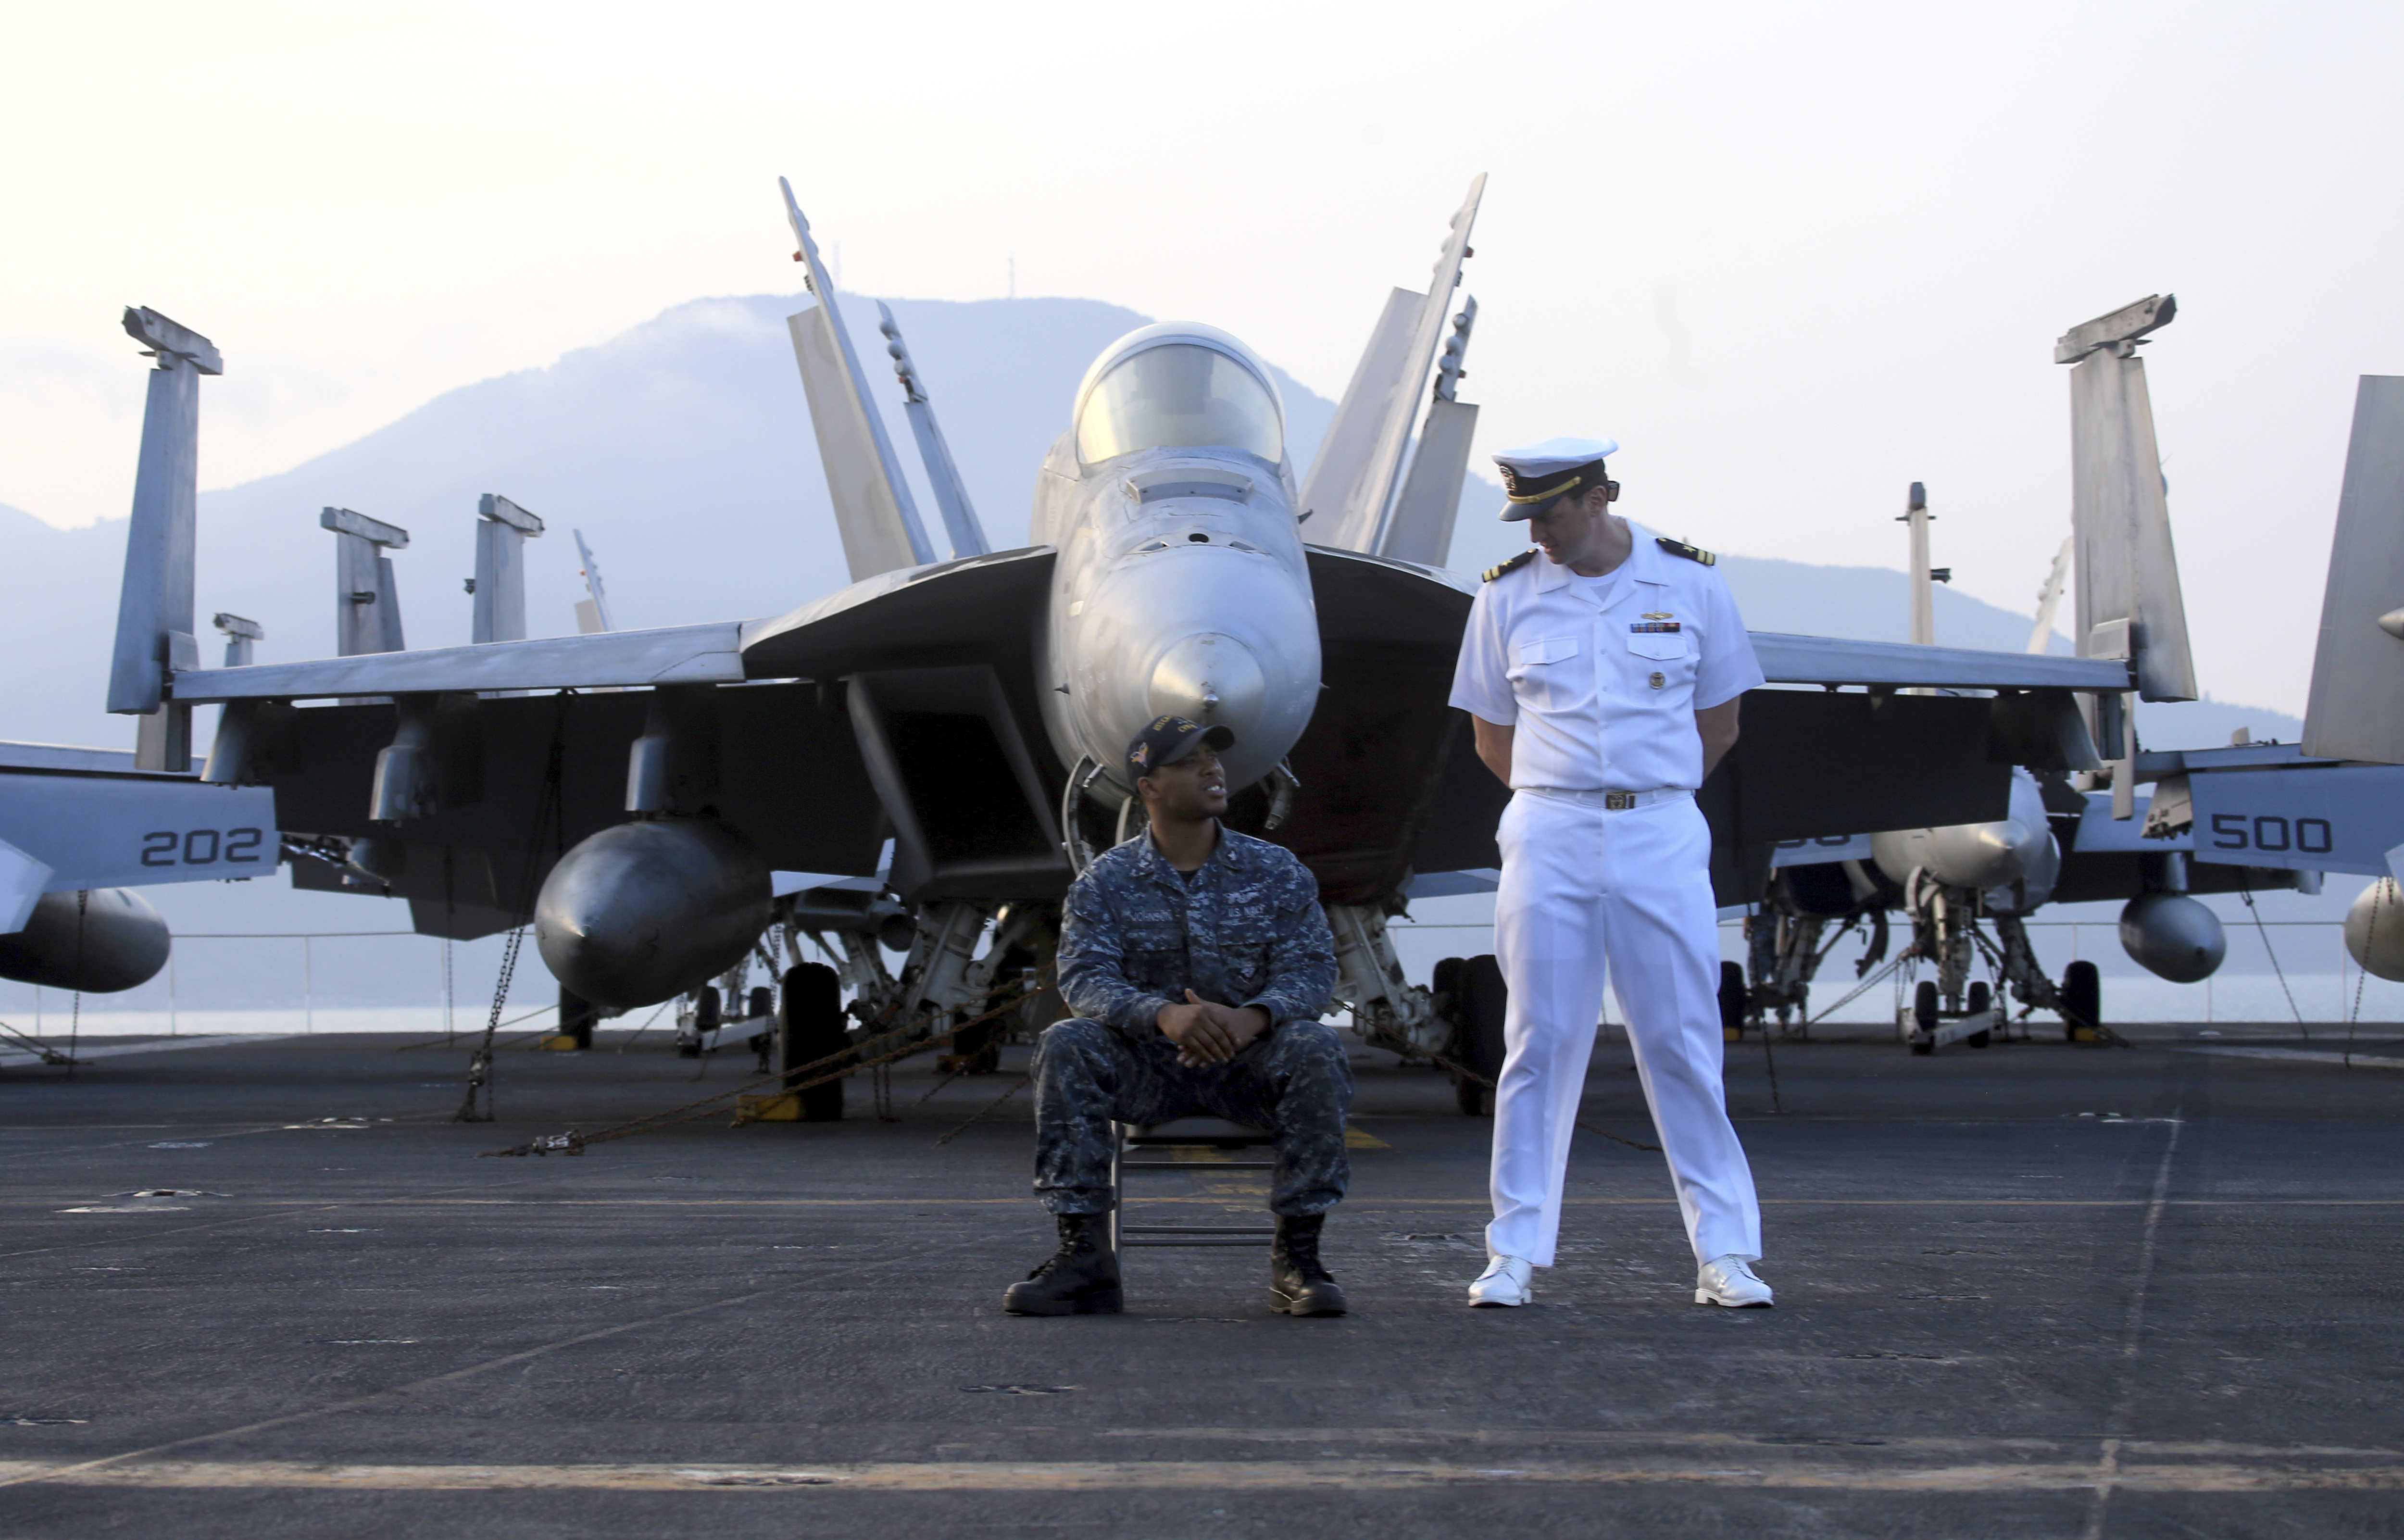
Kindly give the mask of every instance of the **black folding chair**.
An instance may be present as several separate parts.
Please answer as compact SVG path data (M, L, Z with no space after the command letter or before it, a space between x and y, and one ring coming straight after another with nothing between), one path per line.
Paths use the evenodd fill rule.
M1219 1150L1255 1150L1274 1145L1275 1136L1270 1131L1216 1117L1194 1115L1149 1126L1113 1123L1115 1137L1111 1167L1111 1239L1114 1252L1136 1246L1267 1246L1276 1234L1272 1225L1137 1225L1125 1223L1125 1180L1131 1174L1148 1171L1199 1171L1274 1170L1275 1160L1185 1159L1169 1154L1139 1159L1144 1151L1173 1152L1173 1146L1202 1146Z

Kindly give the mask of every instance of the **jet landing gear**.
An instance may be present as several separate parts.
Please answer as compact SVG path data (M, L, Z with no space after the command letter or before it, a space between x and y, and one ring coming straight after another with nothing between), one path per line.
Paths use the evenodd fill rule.
M1948 1043L1961 1042L1979 1050L1991 1045L1994 1032L2005 1025L2004 1012L1994 1004L1990 985L1984 980L1970 982L1961 997L1962 1004L1951 1011L1944 1008L1938 981L1923 980L1918 983L1910 1004L1898 1013L1898 1034L1915 1056L1924 1056Z
M2006 1025L2004 1011L1995 1004L1989 983L1968 979L1976 946L1978 895L1967 889L1949 887L1928 879L1924 872L1915 870L1904 887L1914 924L1914 953L1937 963L1937 979L1918 982L1909 1004L1897 1010L1898 1035L1915 1056L1932 1055L1937 1047L1958 1041L1981 1050L1992 1043L1995 1031Z

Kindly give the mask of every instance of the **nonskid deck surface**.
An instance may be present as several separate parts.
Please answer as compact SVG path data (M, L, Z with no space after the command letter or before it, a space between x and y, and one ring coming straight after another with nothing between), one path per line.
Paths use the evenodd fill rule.
M1325 1251L1355 1304L1342 1320L1271 1316L1256 1251L1131 1253L1125 1316L1037 1321L1000 1314L999 1292L1048 1250L1048 1226L1028 1198L1027 1093L936 1143L1012 1085L1019 1069L938 1085L930 1059L900 1066L885 1124L858 1081L843 1125L691 1123L563 1158L477 1159L477 1152L668 1108L749 1078L748 1056L681 1060L656 1040L580 1055L503 1052L495 1125L454 1125L465 1046L398 1051L391 1037L304 1038L0 1072L1 1251L11 1351L0 1373L0 1530L13 1536L478 1533L491 1535L1370 1533L1657 1533L1712 1521L1775 1534L2383 1533L2404 1488L2404 1141L2394 1133L2404 1077L2204 1047L2343 1050L2343 1028L2296 1033L2227 1027L2151 1030L2127 1050L2031 1042L1914 1058L1890 1041L1780 1044L1776 1115L1758 1043L1730 1045L1729 1094L1764 1193L1774 1311L1699 1309L1658 1155L1581 1134L1560 1260L1521 1311L1468 1311L1460 1292L1481 1263L1486 1122L1461 1117L1440 1078L1361 1052L1353 1196L1329 1225ZM1197 1223L1254 1211L1265 1172L1149 1177L1140 1190ZM1599 1049L1583 1122L1637 1144L1653 1141L1624 1043ZM2364 1028L2358 1051L2395 1057L2394 1029Z

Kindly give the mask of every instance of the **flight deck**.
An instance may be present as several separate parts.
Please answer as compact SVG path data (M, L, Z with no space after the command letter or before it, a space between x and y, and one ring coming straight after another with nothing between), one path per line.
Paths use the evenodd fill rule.
M943 1078L927 1057L899 1064L883 1097L853 1079L846 1122L732 1124L720 1112L565 1157L479 1157L571 1127L591 1133L749 1079L749 1056L680 1060L664 1041L603 1034L591 1053L501 1052L491 1124L455 1124L467 1049L363 1036L283 1039L0 1071L0 1144L12 1172L0 1243L11 1351L0 1376L0 1529L12 1536L627 1535L1672 1533L2080 1535L2392 1533L2404 1477L2404 1072L2394 1027L2359 1028L2346 1066L2344 1028L2294 1031L2128 1028L2129 1047L2036 1041L1910 1057L1888 1036L1776 1045L1776 1102L1758 1042L1730 1044L1728 1096L1762 1188L1774 1310L1695 1307L1692 1267L1624 1041L1601 1044L1586 1088L1559 1267L1539 1273L1531 1308L1473 1312L1461 1300L1481 1262L1488 1120L1461 1116L1444 1076L1360 1049L1351 1196L1329 1222L1325 1251L1354 1308L1340 1320L1271 1315L1262 1253L1238 1249L1130 1252L1124 1316L1024 1320L1000 1313L1001 1290L1051 1249L1050 1227L1028 1196L1029 1111L1014 1047L997 1074ZM1258 1212L1264 1172L1153 1176L1140 1197L1178 1219L1238 1224Z

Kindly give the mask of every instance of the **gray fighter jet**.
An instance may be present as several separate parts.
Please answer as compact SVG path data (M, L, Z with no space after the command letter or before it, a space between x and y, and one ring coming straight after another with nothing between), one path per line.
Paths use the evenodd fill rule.
M2227 951L2221 921L2195 894L2317 889L2323 871L2384 871L2383 845L2403 843L2404 772L2314 761L2310 746L2258 744L2165 753L2142 749L2126 699L2093 695L2090 720L2106 751L2099 763L2042 765L2016 772L2006 817L1976 823L1878 833L1864 839L1793 843L1753 933L1748 1015L1756 1025L1805 1015L1816 968L1849 928L1866 924L1872 940L1856 971L1864 977L1886 957L1885 912L1906 915L1913 938L1890 966L1932 967L1897 1025L1915 1053L1960 1041L1983 1048L2007 1018L2006 990L2024 1009L2057 1012L2073 1038L2103 1029L2099 978L2092 961L2073 961L2058 985L2039 968L2024 922L2045 903L2123 900L2119 937L2131 959L2172 982L2195 983L2215 973ZM2045 647L2066 562L2076 550L2077 648L2084 656L2131 659L2134 694L2152 701L2191 701L2198 693L2140 344L2177 314L2174 298L2156 295L2076 327L2056 343L2055 362L2072 366L2074 531L2043 593L2032 651ZM2330 612L2362 615L2333 642L2325 618L2322 675L2370 693L2329 736L2340 754L2399 748L2391 723L2404 676L2363 653L2397 645L2382 619L2397 588L2396 492L2395 420L2404 400L2366 382L2347 479L2355 553L2342 533L2331 571ZM1926 497L1916 483L1910 496L1914 641L1931 640ZM1981 958L1992 982L1972 978Z
M1139 832L1142 810L1118 768L1124 745L1146 718L1169 710L1234 730L1232 821L1291 846L1317 875L1342 959L1341 997L1366 1035L1408 1053L1461 1048L1461 1001L1406 980L1384 926L1428 875L1492 869L1502 790L1476 761L1447 687L1476 579L1443 569L1475 409L1457 398L1475 302L1456 293L1484 178L1450 221L1429 288L1392 295L1306 483L1297 483L1277 387L1250 347L1209 325L1164 322L1124 336L1094 361L1038 474L1029 548L992 552L945 449L927 387L888 315L883 330L950 553L935 551L801 209L785 199L813 304L790 322L851 582L781 617L215 669L193 667L175 635L189 580L190 525L137 534L119 619L119 658L137 660L115 709L224 705L206 778L272 788L287 841L340 859L346 882L406 895L420 931L475 935L533 919L542 956L573 1000L622 1009L707 987L780 935L790 963L811 934L836 959L860 1017L968 1011L1039 966L1054 944L1059 896L1092 850ZM1772 687L1747 701L1743 742L1707 790L1724 903L1758 896L1777 840L1998 818L2006 810L2013 765L2092 757L2076 694L2127 691L2127 663L1755 635ZM816 874L812 887L778 896L773 871Z

